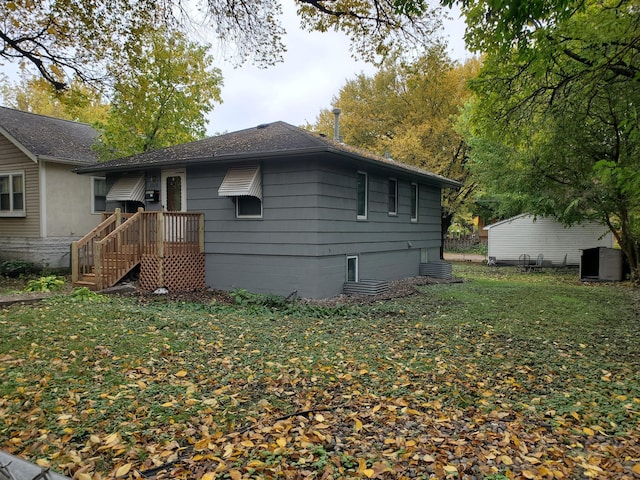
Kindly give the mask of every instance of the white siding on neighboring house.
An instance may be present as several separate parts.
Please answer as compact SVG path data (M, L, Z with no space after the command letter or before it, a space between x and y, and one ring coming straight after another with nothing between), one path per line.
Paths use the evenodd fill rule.
M495 257L498 262L516 262L521 254L529 254L532 261L542 252L545 263L561 264L567 254L567 263L572 266L580 263L581 250L600 246L612 248L613 244L613 236L606 226L593 222L566 227L552 218L538 217L535 221L533 215L524 214L484 227L488 232L488 256Z
M80 238L101 222L101 214L92 214L92 176L78 175L72 172L73 166L48 162L42 162L45 174L43 180L43 195L44 199L43 211L46 215L42 237L69 237Z

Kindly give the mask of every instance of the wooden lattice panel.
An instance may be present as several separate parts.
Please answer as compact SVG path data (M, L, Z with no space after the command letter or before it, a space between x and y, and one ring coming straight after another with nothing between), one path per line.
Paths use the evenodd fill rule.
M180 255L161 258L153 256L143 256L141 264L141 268L139 282L139 288L144 291L152 291L161 287L166 287L169 291L176 292L192 291L206 288L205 277L205 259L204 254L192 254L188 255Z

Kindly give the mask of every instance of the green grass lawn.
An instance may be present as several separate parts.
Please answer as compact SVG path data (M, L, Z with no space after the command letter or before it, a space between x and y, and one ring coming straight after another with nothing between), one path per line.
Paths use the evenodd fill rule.
M101 301L64 295L30 306L13 306L0 312L0 448L82 480L116 477L179 478L473 478L636 478L640 473L640 323L638 315L639 292L625 284L582 284L571 274L516 274L513 269L458 264L453 271L464 282L423 286L413 296L367 306L326 308L296 304L269 308L259 305L230 306L163 302L139 303L133 298L111 298Z

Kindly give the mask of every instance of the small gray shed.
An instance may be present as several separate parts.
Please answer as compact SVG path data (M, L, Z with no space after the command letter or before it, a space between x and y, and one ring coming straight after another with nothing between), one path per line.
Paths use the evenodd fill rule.
M624 266L622 250L610 248L598 247L596 248L586 249L582 251L580 267L580 279L583 281L619 281L623 280L624 274Z

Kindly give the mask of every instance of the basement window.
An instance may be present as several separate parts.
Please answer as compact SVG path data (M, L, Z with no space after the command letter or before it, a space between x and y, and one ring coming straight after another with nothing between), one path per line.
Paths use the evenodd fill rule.
M349 282L359 282L358 262L358 258L357 254L352 256L347 256L347 266L346 264L347 269L346 280Z

